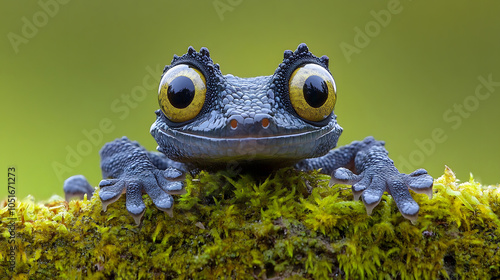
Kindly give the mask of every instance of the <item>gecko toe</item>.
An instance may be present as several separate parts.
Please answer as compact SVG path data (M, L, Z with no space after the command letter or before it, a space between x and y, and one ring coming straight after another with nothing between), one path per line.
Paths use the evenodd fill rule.
M122 194L124 193L126 185L124 181L116 179L108 179L106 180L102 180L99 185L100 187L99 196L102 202L102 211L106 211L108 205L114 202L119 199Z
M137 183L133 182L129 183L126 189L126 209L134 219L137 225L139 225L142 217L146 208L142 198L142 194L140 186Z
M184 181L182 180L178 180L179 177L176 177L176 180L170 180L170 178L166 176L166 172L161 172L159 171L154 174L158 183L159 187L165 192L170 195L183 194L185 193L184 186ZM179 176L185 177L185 173Z
M168 209L172 208L174 201L172 196L168 194L162 189L156 185L148 185L150 186L145 186L145 190L146 192L150 197L157 208L164 211Z
M386 182L381 177L377 176L373 176L370 184L367 189L363 191L361 195L363 202L365 205L368 215L370 215L371 214L373 209L378 205L386 188Z
M405 177L405 181L409 188L418 193L423 193L428 195L429 199L433 198L432 197L433 178L423 169L420 169L406 176Z
M403 178L399 177L396 177L388 180L388 186L392 196L393 197L398 208L402 215L406 218L412 221L416 221L419 210L419 206L412 197L408 190L408 186L405 182Z
M348 169L344 168L338 168L333 172L329 185L330 186L337 184L346 184L351 185L359 181L361 178L360 176L353 173L353 172Z
M187 192L184 187L185 184L184 181L175 181L169 183L164 190L169 194L176 195L181 195L186 193Z
M170 181L177 181L184 180L185 178L185 172L183 172L175 168L170 167L163 171L163 176Z
M371 183L371 178L367 176L363 176L361 180L358 182L352 185L352 189L353 195L355 201L359 200L360 197L364 190L365 191Z

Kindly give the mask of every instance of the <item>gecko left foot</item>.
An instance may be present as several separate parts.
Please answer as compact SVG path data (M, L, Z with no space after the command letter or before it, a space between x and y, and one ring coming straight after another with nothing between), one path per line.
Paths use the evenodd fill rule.
M404 217L412 221L416 221L419 209L419 206L411 196L409 188L418 193L425 193L432 199L432 194L433 178L423 169L419 169L409 174L404 174L399 172L394 165L393 161L387 156L387 151L380 147L374 147L364 154L366 158L362 162L367 163L360 167L363 171L358 175L345 168L338 168L333 172L330 186L337 183L342 184L352 185L353 196L357 200L361 196L366 208L368 214L371 214L373 208L377 206L381 199L384 192L387 191L394 199L399 210Z
M129 213L134 219L138 226L140 223L146 207L142 198L142 193L147 193L157 208L167 213L172 216L173 199L172 194L182 194L184 183L180 180L182 177L179 171L170 169L164 171L156 169L144 170L139 174L126 174L117 179L104 179L99 184L100 188L99 195L102 201L103 211L106 211L108 205L114 202L124 193L126 193L126 208Z

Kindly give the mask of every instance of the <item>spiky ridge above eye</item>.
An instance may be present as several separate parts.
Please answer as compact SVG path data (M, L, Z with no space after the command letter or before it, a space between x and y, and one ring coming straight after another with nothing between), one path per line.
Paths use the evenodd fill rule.
M333 78L327 70L318 64L313 63L309 63L300 66L295 69L289 79L289 93L290 101L294 109L299 116L309 121L319 122L327 118L333 111L336 101L336 87Z
M173 122L183 122L188 121L196 117L201 110L205 102L207 86L205 77L199 70L190 65L184 64L179 64L169 69L163 76L160 83L158 97L159 104L162 111L169 120Z

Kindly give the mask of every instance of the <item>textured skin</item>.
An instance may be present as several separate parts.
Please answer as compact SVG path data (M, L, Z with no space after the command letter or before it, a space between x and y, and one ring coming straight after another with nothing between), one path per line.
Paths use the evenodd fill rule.
M131 141L124 137L106 144L100 151L103 179L100 183L100 195L105 210L108 204L117 200L121 194L126 193L126 208L139 224L145 209L141 193L147 193L159 209L169 212L173 205L172 194L182 193L184 174L188 172L196 173L200 169L216 170L237 165L247 169L268 171L273 168L295 165L296 169L305 170L319 169L324 173L332 175L332 183L352 184L355 198L361 197L367 208L368 214L377 205L385 191L391 194L404 217L415 220L419 209L418 204L412 199L408 188L431 195L433 179L423 168L408 175L399 173L384 147L384 143L369 137L361 141L333 150L342 131L333 112L321 122L303 120L294 110L289 100L288 81L292 72L298 67L306 63L315 63L328 70L328 57L324 56L319 58L310 53L305 44L300 44L295 52L285 50L283 60L273 75L250 78L241 78L230 75L222 75L218 64L214 64L206 47L197 52L190 46L185 56L175 56L170 65L165 67L164 74L173 67L180 64L188 64L198 69L206 79L206 98L200 113L192 120L181 123L171 122L160 110L156 111L157 118L150 131L158 144L157 152L148 152L136 142ZM73 194L82 190L82 181L70 179L65 184L65 192Z

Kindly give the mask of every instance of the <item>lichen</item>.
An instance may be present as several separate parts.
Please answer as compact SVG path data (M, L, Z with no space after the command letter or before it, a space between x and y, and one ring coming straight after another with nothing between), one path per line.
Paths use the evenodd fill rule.
M54 278L71 279L88 277L94 279L189 279L224 278L247 279L272 277L318 279L328 278L353 279L498 279L500 275L500 188L496 186L483 186L473 180L459 184L452 171L447 168L443 176L435 180L433 197L411 193L421 207L417 223L413 224L401 216L391 196L385 194L371 216L367 215L362 203L354 200L349 186L339 185L328 187L329 177L315 172L299 172L292 169L283 169L264 179L223 171L213 174L202 172L194 178L187 176L186 194L176 197L173 217L155 208L146 194L144 198L147 208L141 226L136 226L132 217L126 212L124 197L109 206L106 213L101 211L102 205L98 195L81 201L54 201L42 204L30 199L18 203L16 209L15 233L16 237L15 268L12 273L5 264L8 259L9 245L6 241L10 235L7 227L9 214L4 201L1 210L0 274L15 279L39 279Z

